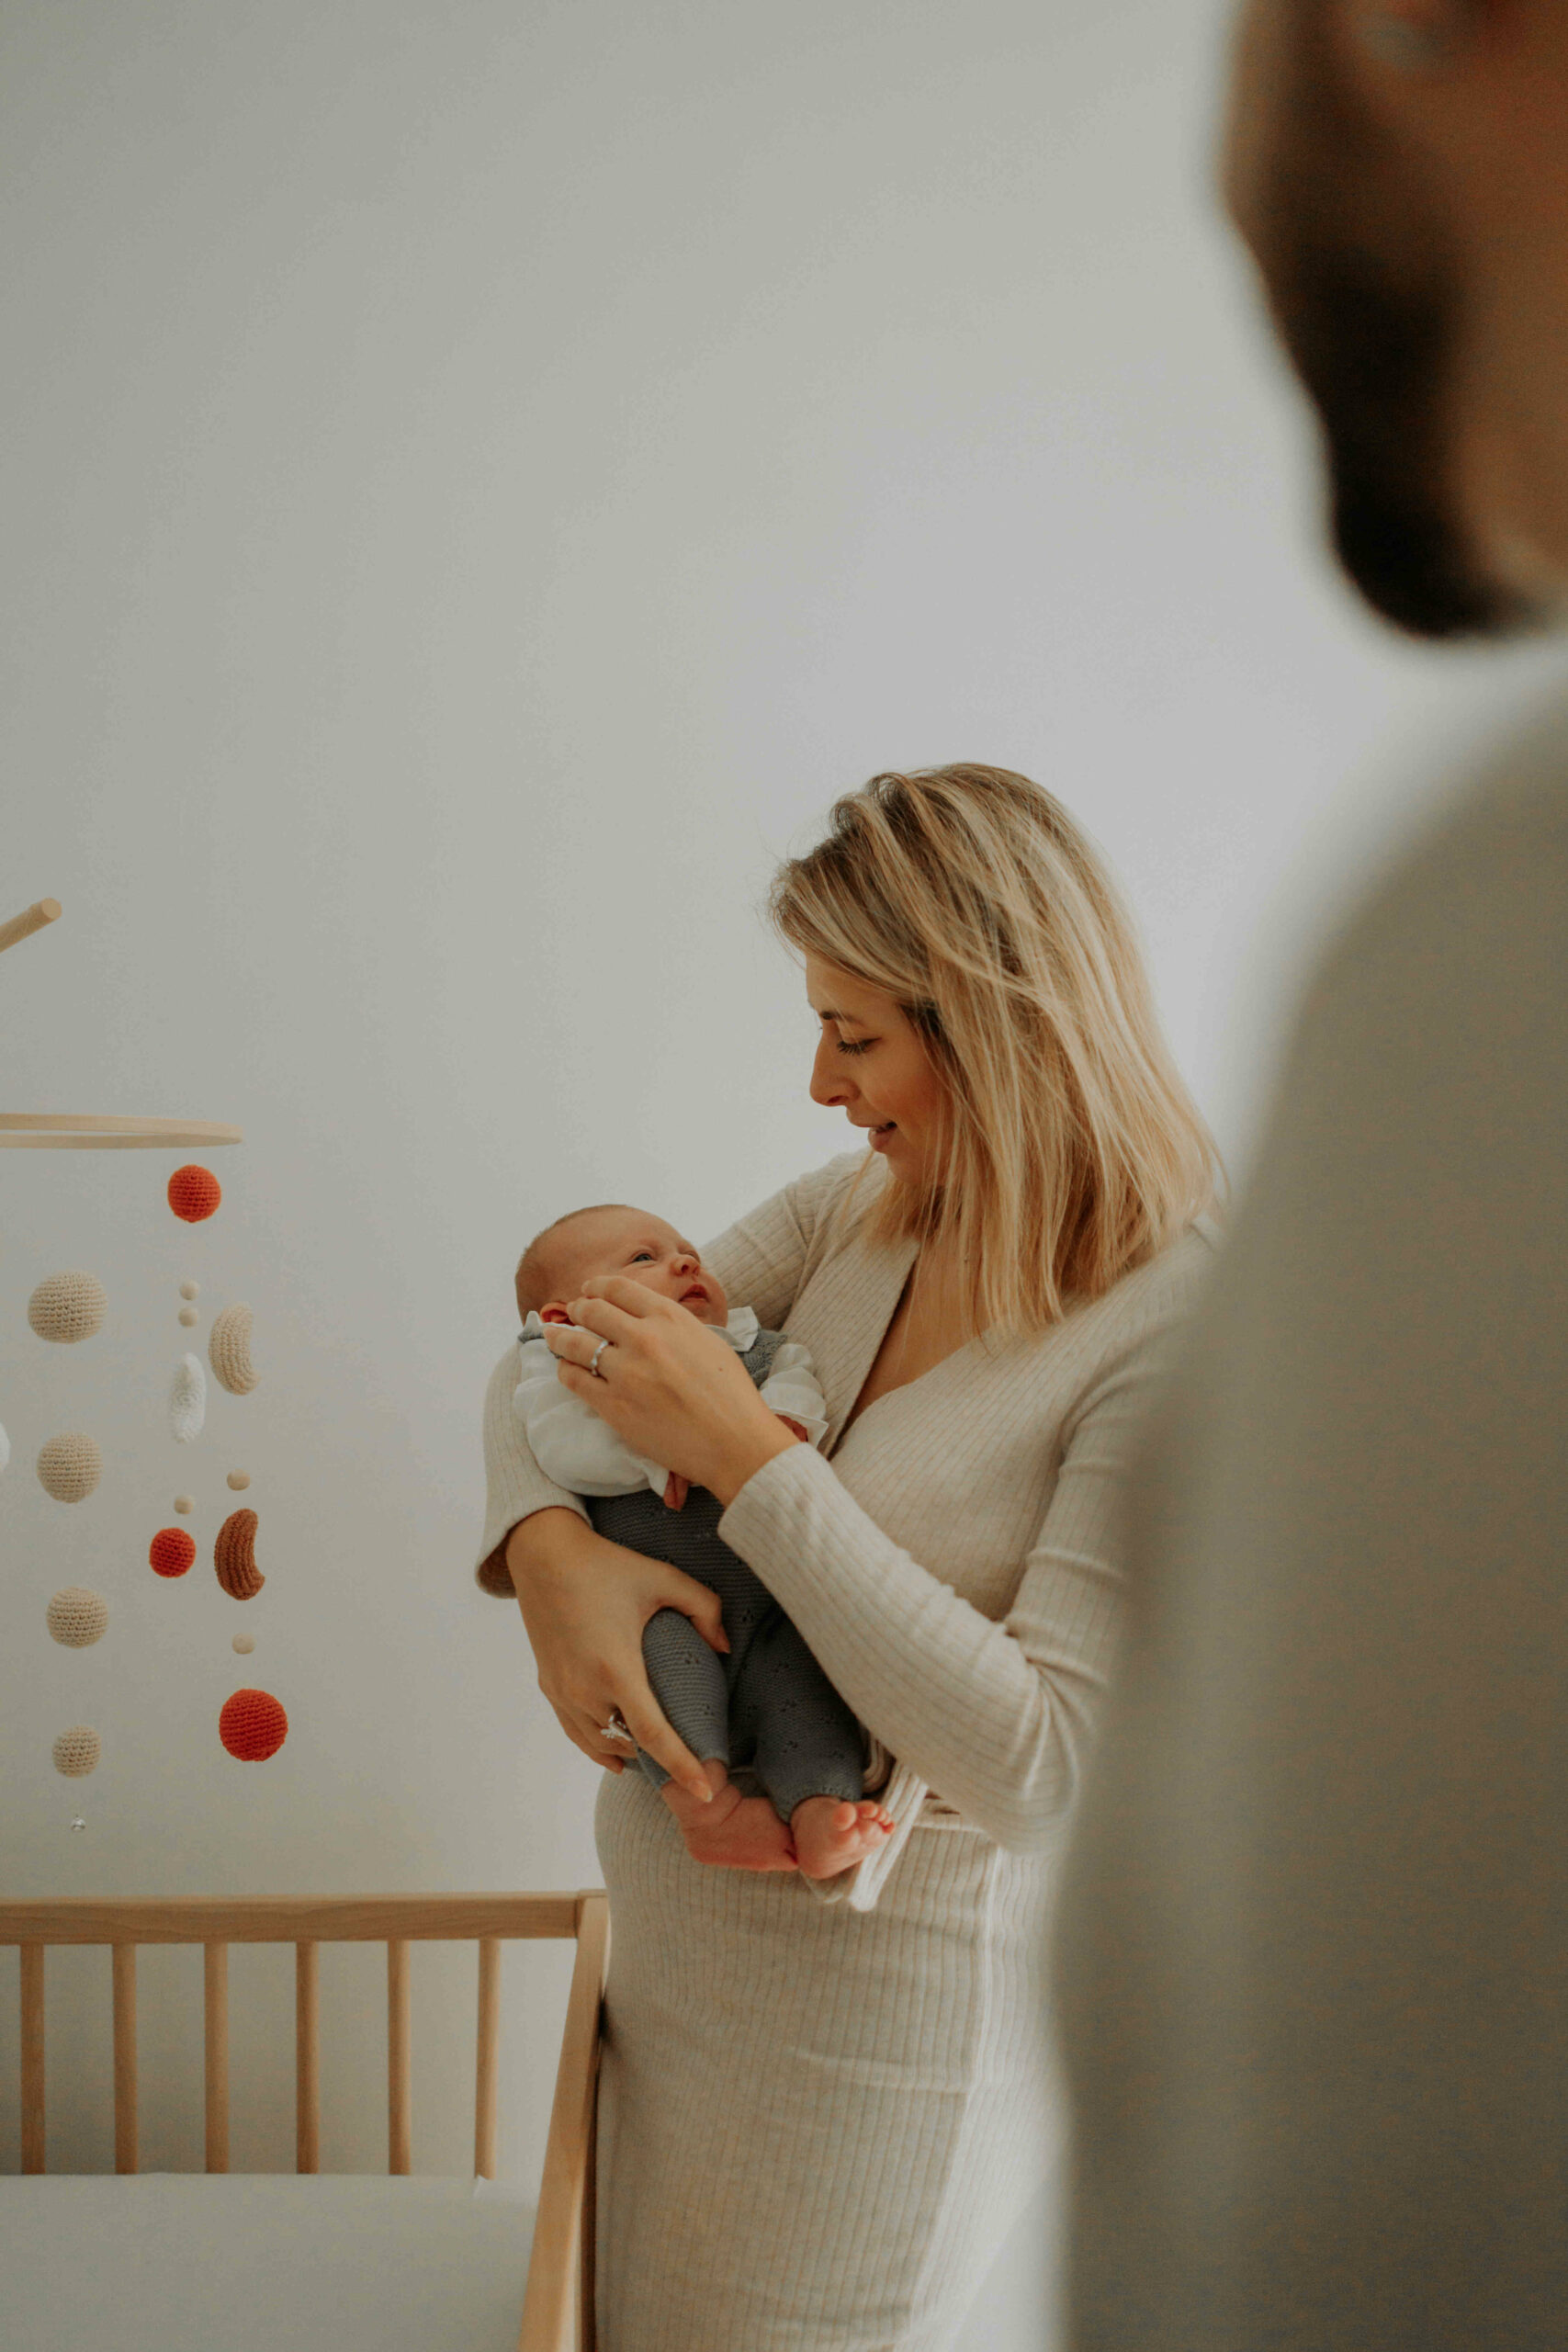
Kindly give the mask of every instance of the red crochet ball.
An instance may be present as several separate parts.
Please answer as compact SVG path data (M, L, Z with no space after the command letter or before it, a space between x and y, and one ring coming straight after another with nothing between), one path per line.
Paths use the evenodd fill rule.
M288 1715L276 1698L257 1689L241 1689L231 1695L220 1711L219 1725L221 1743L230 1754L242 1760L266 1760L282 1747L288 1733Z
M191 1535L183 1528L168 1527L158 1532L152 1540L149 1555L150 1565L155 1573L164 1577L176 1577L184 1575L189 1570L197 1555L197 1546Z
M221 1201L221 1188L216 1177L205 1168L192 1162L177 1169L169 1179L167 1192L169 1204L175 1216L191 1223L204 1221L214 1214Z

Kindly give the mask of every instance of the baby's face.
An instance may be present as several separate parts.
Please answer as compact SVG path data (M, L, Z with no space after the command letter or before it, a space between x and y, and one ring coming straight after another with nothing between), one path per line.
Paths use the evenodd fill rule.
M702 1323L723 1327L729 1312L724 1289L714 1275L703 1268L698 1252L661 1219L637 1210L605 1210L588 1216L570 1238L559 1277L563 1295L541 1310L544 1319L557 1319L551 1309L563 1310L590 1276L623 1275L681 1305Z

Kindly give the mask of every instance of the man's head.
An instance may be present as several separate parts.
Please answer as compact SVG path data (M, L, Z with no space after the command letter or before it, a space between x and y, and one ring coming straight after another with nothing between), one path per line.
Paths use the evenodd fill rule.
M1242 14L1224 161L1229 207L1259 266L1281 337L1319 414L1327 446L1334 539L1343 565L1376 610L1421 637L1501 634L1549 615L1568 589L1568 0L1249 0Z
M515 1288L519 1314L525 1318L535 1310L547 1321L566 1321L568 1305L590 1276L620 1274L677 1302L704 1323L721 1328L728 1318L728 1302L721 1283L703 1267L698 1252L660 1218L624 1204L600 1204L570 1213L534 1238L516 1269Z

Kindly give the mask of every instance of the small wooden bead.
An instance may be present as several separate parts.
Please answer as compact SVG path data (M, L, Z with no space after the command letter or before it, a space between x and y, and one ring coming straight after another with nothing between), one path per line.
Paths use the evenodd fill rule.
M177 1320L182 1327L188 1328L194 1327L198 1320L198 1313L195 1307L186 1306L179 1310Z
M182 1298L188 1301L194 1300L199 1296L199 1284L192 1279L179 1284L179 1294Z
M174 1507L176 1513L184 1515L192 1511L194 1508L194 1498L185 1493L175 1497Z
M237 1491L244 1491L251 1483L251 1474L242 1469L235 1469L228 1473L226 1482L231 1490Z
M248 1655L254 1651L255 1644L255 1636L248 1633L240 1633L233 1635L231 1645L234 1652L241 1655Z

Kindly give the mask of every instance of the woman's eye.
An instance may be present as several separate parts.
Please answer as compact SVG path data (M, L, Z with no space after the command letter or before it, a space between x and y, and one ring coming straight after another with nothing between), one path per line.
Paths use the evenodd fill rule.
M841 1039L837 1041L837 1051L848 1055L855 1055L862 1054L867 1050L874 1040L852 1041Z

